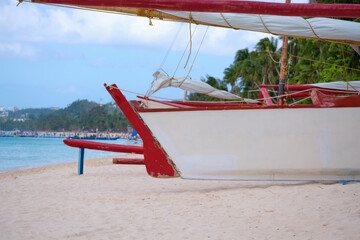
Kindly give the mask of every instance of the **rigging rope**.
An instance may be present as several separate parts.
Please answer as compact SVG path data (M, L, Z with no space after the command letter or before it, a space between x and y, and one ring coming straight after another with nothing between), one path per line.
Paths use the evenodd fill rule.
M164 57L162 62L159 68L159 69L163 69L163 66L165 63L172 48L175 42L178 37L179 34L182 27L182 24L180 24L177 32L172 41L172 42L169 47L167 51L165 56Z
M119 90L144 97L144 98L148 99L147 95L145 94L135 92L123 89L117 87L111 86L111 88L114 88ZM320 90L317 88L311 88L309 89L285 94L285 97L305 92L310 92L313 90ZM242 100L229 100L225 101L216 101L216 103L238 103L245 102ZM161 99L171 101L178 101L180 100L167 98L164 97L152 96L152 98L157 99ZM282 97L278 96L275 96L273 97L261 98L255 100L259 101L263 101L267 99L278 99ZM332 90L333 92L337 92L347 94L354 94L354 92L346 92L343 90ZM301 100L290 104L288 105L292 105L310 98L311 97L307 97L307 98ZM187 101L190 102L202 102L207 103L212 101Z
M178 68L180 65L183 58L190 43L190 41L189 41L181 57L175 70L172 77L174 77L178 69ZM197 29L198 25L196 25L196 26L193 32L192 31L192 36L194 35Z
M325 64L332 65L334 66L343 68L355 71L360 71L360 69L357 69L343 66L329 63L324 62L320 61L307 58L303 57L301 57L294 55L291 54L289 55L297 58L306 60L320 63Z
M191 55L192 46L192 42L191 27L192 22L191 11L189 14L189 27L190 41L189 39L190 43L189 54L186 62L184 68L185 69L187 65Z
M344 66L343 66L335 64L324 62L316 60L303 57L298 56L291 54L289 54L289 60L292 56L293 57L306 60L314 62L316 62L329 65L333 65L334 66L343 68L354 71L359 71L360 73L360 69L358 69L347 67L346 67L344 63ZM270 53L268 49L266 49L266 53L267 51L269 55L273 62L274 62L278 64L280 64L280 62L276 61L272 56L271 54L279 55L279 53Z
M206 35L208 31L209 26L207 26L206 30L200 43L199 47L195 56L193 60L192 64L186 77L186 79L189 75L192 69L196 59L197 59L198 54L200 49L202 45Z
M276 61L272 56L269 50L269 48L267 45L266 50L266 51L269 55L272 61L278 64L280 64L280 61ZM275 52L274 54L276 54Z

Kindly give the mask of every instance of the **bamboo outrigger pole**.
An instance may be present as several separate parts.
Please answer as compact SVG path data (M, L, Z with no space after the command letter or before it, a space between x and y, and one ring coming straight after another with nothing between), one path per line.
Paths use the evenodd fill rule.
M288 36L286 36L284 35L283 37L282 54L280 62L280 72L279 89L278 96L279 94L278 104L281 105L283 104L283 99L282 95L284 95L285 82L286 78L287 70L287 56L288 40ZM290 0L286 0L286 3L290 3Z

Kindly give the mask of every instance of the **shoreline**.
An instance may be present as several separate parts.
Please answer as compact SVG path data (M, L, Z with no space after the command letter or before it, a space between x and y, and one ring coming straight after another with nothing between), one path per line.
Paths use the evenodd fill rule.
M104 132L79 131L31 131L23 130L25 131L16 130L8 131L0 130L0 137L21 137L44 138L72 138L85 139L102 140L131 139L138 140L141 138L137 135L133 137L131 132L112 132L108 131Z
M122 165L112 164L112 157L85 160L84 175L77 175L77 162L57 164L36 168L0 173L0 228L3 239L184 239L335 239L357 239L360 234L360 184L343 185L302 182L278 182L200 181L177 179L159 179L148 176L143 165Z
M33 167L15 170L0 172L0 178L9 175L23 175L41 172L41 171L45 171L50 169L54 169L58 167L72 167L77 168L77 161L72 161L74 162L59 163L55 164L51 164L38 167ZM84 160L85 165L87 162L88 161L93 161L97 159L105 159L103 158L96 158L92 159Z

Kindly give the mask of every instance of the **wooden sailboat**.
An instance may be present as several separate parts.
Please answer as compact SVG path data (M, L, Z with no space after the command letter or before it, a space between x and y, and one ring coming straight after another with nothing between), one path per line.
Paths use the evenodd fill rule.
M360 121L360 112L359 89L346 90L333 87L303 86L301 92L293 94L312 94L314 105L276 105L272 101L265 86L260 86L259 99L255 102L248 104L193 103L157 101L148 98L133 102L131 106L116 85L105 86L143 140L144 145L143 150L147 172L153 177L179 177L190 179L256 180L360 180L360 144L357 140L360 130L357 125ZM152 1L148 0L32 0L32 2L74 5L83 8L122 12L146 17L179 21L190 21L200 24L272 33L278 35L283 35L360 45L360 23L331 19L324 19L318 17L360 17L360 5L348 4L276 4L242 1L211 1L189 0L185 1L169 0ZM323 94L340 94L355 94L340 99ZM189 79L181 79L181 87L192 87ZM289 16L309 16L315 18L309 19ZM296 86L284 86L290 92Z

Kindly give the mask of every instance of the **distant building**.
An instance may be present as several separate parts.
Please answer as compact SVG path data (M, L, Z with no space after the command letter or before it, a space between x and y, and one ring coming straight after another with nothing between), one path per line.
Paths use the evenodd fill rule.
M18 119L12 119L14 120L12 121L23 122L26 120L22 118L16 118Z
M4 107L0 107L0 117L8 117L9 114Z
M10 112L14 112L20 110L16 107L9 107L7 110Z
M9 116L9 112L5 111L1 111L0 109L0 117L8 117Z

